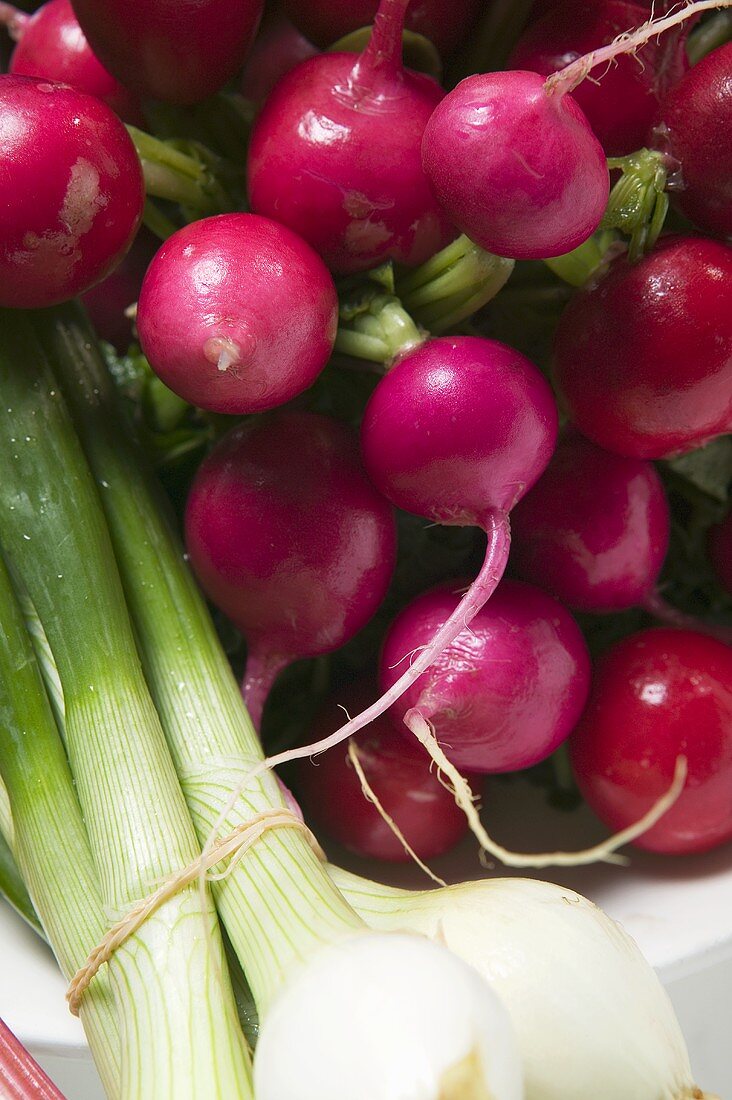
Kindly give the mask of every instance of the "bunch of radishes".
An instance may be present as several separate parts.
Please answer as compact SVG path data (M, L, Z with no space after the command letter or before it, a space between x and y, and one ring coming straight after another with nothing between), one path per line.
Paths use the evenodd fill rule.
M505 70L469 76L447 93L435 78L402 65L403 27L425 36L459 70L458 44L479 17L500 31L500 4L385 1L292 0L272 12L255 42L262 4L252 0L111 2L51 0L30 16L0 4L17 45L0 83L0 304L40 308L89 291L117 267L89 307L116 293L135 308L140 345L155 374L180 398L175 417L192 406L208 414L215 445L193 479L184 519L190 560L207 594L247 639L244 695L257 724L275 678L289 663L337 651L368 623L388 593L398 556L393 506L433 524L480 527L488 536L483 566L471 584L461 562L401 611L382 640L377 692L363 682L351 696L359 713L344 725L332 710L318 720L317 749L332 748L319 767L303 766L298 787L309 811L338 839L361 853L402 859L404 839L422 858L445 851L464 830L450 783L442 786L427 753L477 777L532 767L569 740L577 783L604 821L616 830L637 821L670 786L678 756L688 759L687 784L672 809L639 843L668 853L702 850L732 837L732 658L723 624L698 624L666 603L657 589L672 522L665 489L652 460L686 455L732 428L732 115L732 51L723 17L699 18L727 3L698 3L668 15L625 0L537 4ZM474 320L435 338L412 322L392 291L418 267L428 296L446 279L448 303L469 302L474 287L453 283L448 256L461 232L483 251L511 260L588 263L554 335L552 384L524 354L484 334L501 311L501 295ZM220 160L191 140L164 148L151 168L118 117L154 125L160 100L182 124L224 85L230 104L252 40L241 88L259 102L247 142L246 187L250 213L228 208L198 221L185 196L152 206L157 171L189 171L186 156L219 172ZM332 357L337 335L359 318L352 350L390 348L366 402L350 403L361 432L313 408L309 395L360 382L354 358ZM587 644L570 611L602 614L641 607L672 626L630 635L591 664ZM319 50L373 19L374 27L361 52ZM630 257L614 226L641 226L646 255ZM729 524L713 543L721 577L729 585ZM149 246L137 236L143 218L166 239L148 265ZM633 154L649 146L654 179L639 178ZM668 192L676 225L657 240ZM312 744L279 753L281 761L313 754ZM368 725L349 756L341 741ZM364 778L382 813L359 794ZM112 338L126 339L119 308ZM352 707L348 688L333 698ZM559 408L569 421L558 436Z

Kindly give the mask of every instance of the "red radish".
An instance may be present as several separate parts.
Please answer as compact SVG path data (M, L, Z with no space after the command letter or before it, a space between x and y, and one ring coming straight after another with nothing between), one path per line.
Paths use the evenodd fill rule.
M732 595L732 512L730 512L722 523L711 528L709 534L709 554L716 573L725 589Z
M0 1018L0 1094L8 1100L64 1100L63 1095L2 1020Z
M23 308L44 307L73 297L103 279L123 257L134 237L142 215L144 192L141 166L132 141L116 115L102 101L68 87L26 77L0 75L0 305Z
M263 0L140 0L132 4L127 0L71 0L76 16L95 53L106 67L126 86L143 96L181 104L191 104L210 96L225 84L241 67L256 33L263 7Z
M285 8L290 18L309 40L321 46L327 46L355 30L373 23L378 7L378 0L285 0ZM444 57L449 55L462 41L481 8L481 0L412 0L407 12L406 26L430 39Z
M241 414L263 411L283 404L308 388L326 364L332 350L338 322L338 302L332 278L318 255L297 235L275 221L252 214L234 213L203 219L180 229L164 243L149 266L139 297L136 321L142 347L154 371L174 392L192 404L218 413Z
M483 773L501 773L530 767L546 758L571 733L583 710L590 687L590 658L582 633L569 612L553 598L532 585L504 579L487 604L474 616L469 627L438 655L430 668L408 688L390 712L394 722L410 724L416 714L430 722L454 766ZM411 656L428 643L459 602L459 586L450 583L423 594L400 613L387 634L381 655L380 686L385 692L398 679Z
M105 69L94 54L77 21L70 0L49 0L30 17L19 11L19 28L17 44L11 58L9 69L12 74L36 77L67 84L78 90L101 99L122 117L131 122L138 122L141 110L134 96Z
M609 827L617 829L637 820L669 786L679 755L687 758L688 774L683 792L659 822L635 841L636 845L651 851L679 854L704 851L732 839L732 648L696 632L659 628L627 637L599 660L589 705L570 743L572 761L579 786L588 803Z
M378 489L397 506L439 523L462 526L478 525L487 532L487 548L480 572L451 614L398 679L376 702L319 743L288 750L257 766L261 769L332 748L388 710L469 624L494 591L504 571L510 544L508 512L538 478L550 459L557 435L557 414L551 389L537 368L517 352L499 342L471 337L446 337L429 340L403 356L376 387L365 410L362 426L362 448L367 472Z
M133 319L125 312L137 302L142 282L148 267L160 243L159 239L142 226L129 251L122 261L109 276L82 296L82 301L99 336L122 352L127 350L133 338Z
M385 715L369 726L353 744L368 784L384 810L392 819L416 855L424 860L439 856L454 846L468 832L467 822L452 793L440 782L421 746L396 734ZM364 795L358 775L349 757L347 745L340 745L312 761L303 761L298 774L298 789L304 809L312 822L340 844L362 856L389 861L408 862L411 856L373 804ZM317 717L312 733L318 737L330 731L343 713L335 702L355 713L373 697L368 685L361 684L337 694Z
M669 509L661 479L651 462L611 454L571 431L564 434L545 473L512 513L512 544L511 561L519 576L546 589L573 609L600 613L621 610L644 604L655 589L668 548L670 527Z
M421 166L420 145L426 122L444 93L432 78L404 70L401 61L401 36L407 0L383 0L372 36L362 55L342 53L324 54L302 63L280 80L258 117L251 138L248 167L248 186L252 210L283 222L306 239L335 273L366 270L388 259L411 265L420 264L446 244L456 234L432 195Z
M435 110L423 134L423 164L439 202L457 227L486 251L517 259L547 258L573 250L595 231L606 208L609 192L609 178L604 152L584 115L571 96L547 94L543 78L533 72L500 72L469 77L450 92Z
M675 236L662 239L651 253L633 265L624 257L616 261L603 278L579 292L563 312L555 338L555 380L573 421L585 435L601 446L622 455L641 458L657 458L691 451L718 435L732 431L732 249L720 243L700 238Z
M317 54L319 50L278 10L265 24L256 39L247 59L241 82L241 94L258 106L262 106L275 85L281 78L299 63Z
M326 653L339 647L359 631L373 615L386 593L395 565L396 539L393 511L368 482L362 466L357 439L347 426L317 414L285 412L239 425L220 441L201 466L190 491L185 517L187 546L194 570L208 596L239 628L249 644L244 690L245 698L255 725L259 723L264 700L279 670L297 658Z
M732 79L732 43L727 43L701 59L669 93L661 110L661 125L656 131L655 142L674 156L680 165L681 186L674 194L674 202L682 212L704 231L726 237L732 236Z
M584 81L572 94L609 156L630 154L645 144L648 131L658 111L660 94L665 84L677 82L688 68L683 37L673 30L666 36L654 39L643 47L636 56L623 55L602 75L600 82ZM534 71L546 76L598 46L611 42L620 34L647 21L649 7L621 0L605 0L591 5L585 0L564 0L525 31L509 59L509 68ZM671 46L667 41L670 33L674 37Z

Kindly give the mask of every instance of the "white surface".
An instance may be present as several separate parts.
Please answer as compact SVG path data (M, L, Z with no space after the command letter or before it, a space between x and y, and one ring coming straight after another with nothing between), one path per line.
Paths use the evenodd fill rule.
M669 990L684 1030L698 1083L726 1100L732 1099L732 844L702 856L672 859L631 852L632 865L622 868L605 865L549 872L544 876L565 884L592 898L633 935ZM79 1023L67 1011L64 998L65 985L49 952L4 903L0 903L0 1015L27 1045L70 1100L102 1100L103 1094L92 1070ZM486 791L484 820L499 841L520 851L574 849L594 842L605 834L586 809L568 815L545 810L542 793L523 783L491 782ZM453 854L432 864L447 879L480 877L474 844L465 843ZM380 865L378 873L384 881L422 887L424 880L415 868ZM372 868L343 855L354 871L377 874Z

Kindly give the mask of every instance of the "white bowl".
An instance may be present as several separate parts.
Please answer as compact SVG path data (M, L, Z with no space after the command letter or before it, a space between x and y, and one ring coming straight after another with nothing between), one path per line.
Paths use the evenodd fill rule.
M706 855L671 859L632 851L629 867L604 865L544 872L542 876L572 887L598 903L633 936L668 988L688 1043L696 1079L704 1089L732 1099L732 1060L729 1049L732 1021L732 844ZM64 997L65 984L49 951L7 906L0 903L0 1014L70 1100L103 1100L103 1092L94 1071L79 1022L68 1013ZM586 808L567 814L547 808L540 790L523 781L491 781L486 788L484 821L499 841L519 851L573 849L593 843L606 833ZM340 852L332 854L355 870L397 885L424 886L424 878L415 866L368 864ZM465 842L450 856L434 862L435 869L447 879L462 879L487 873L479 865L474 844Z

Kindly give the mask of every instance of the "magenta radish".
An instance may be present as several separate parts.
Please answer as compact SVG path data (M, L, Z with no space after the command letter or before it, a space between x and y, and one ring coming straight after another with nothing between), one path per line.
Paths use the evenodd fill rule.
M512 513L512 564L520 577L545 589L573 609L598 613L621 610L644 604L655 589L668 548L670 525L669 509L661 479L651 462L619 456L601 449L575 432L564 433L546 471Z
M134 146L118 117L102 101L68 87L26 77L4 75L0 77L0 124L3 136L0 148L0 305L23 308L37 308L60 302L83 292L104 278L124 256L140 224L144 198L142 171Z
M290 18L309 40L321 46L327 46L355 30L373 23L378 7L378 0L285 0L285 8ZM480 0L412 0L407 10L406 27L430 39L444 56L449 55L464 38L480 9Z
M669 35L651 40L635 55L620 56L598 81L584 81L572 93L608 156L626 155L642 147L659 107L659 97L665 85L676 83L688 68L683 37L672 31L673 43L667 43ZM546 76L598 46L612 42L618 35L644 23L648 17L648 8L625 0L605 0L589 5L586 0L564 0L525 31L509 59L509 67L518 70L530 70Z
M248 185L251 209L284 223L310 243L336 274L366 270L390 258L408 266L422 263L457 234L435 200L421 166L420 145L427 120L444 93L431 77L404 70L401 60L401 34L408 0L382 0L372 37L362 55L342 53L324 54L301 63L279 82L258 117L251 138L248 165Z
M604 152L582 111L570 95L549 95L542 76L531 72L501 72L467 77L438 105L426 127L423 142L423 166L442 208L461 231L490 253L517 259L547 258L571 251L596 231L609 197L609 178Z
M301 62L317 54L319 50L314 44L302 35L283 13L276 11L266 21L257 37L246 61L240 88L243 95L258 107L262 105L279 79Z
M30 16L18 11L16 19L16 45L11 58L9 71L15 75L30 76L67 84L78 90L101 99L126 121L137 122L140 117L140 108L134 96L104 68L92 51L76 19L70 0L49 0Z
M429 669L407 689L389 713L395 723L405 722L410 729L415 715L429 721L455 767L483 773L500 773L527 768L546 758L573 731L585 705L590 685L590 658L583 635L568 610L539 588L517 581L503 580L487 604L437 657ZM380 661L380 688L387 692L416 652L425 647L458 605L460 586L453 582L421 595L399 614L385 638Z
M626 638L602 656L596 666L590 702L570 744L573 767L582 793L600 818L613 829L637 820L669 785L679 755L687 757L688 777L679 797L661 820L634 842L641 848L675 855L704 851L732 839L732 648L694 631L661 629L648 630Z
M202 219L178 231L163 244L150 265L142 285L137 309L137 325L142 347L154 371L179 397L206 410L231 414L259 412L279 406L307 389L324 367L332 350L338 322L338 302L332 278L318 255L291 230L269 219L244 212Z
M706 232L725 237L732 235L732 82L729 75L732 70L732 43L727 43L701 59L669 93L664 102L660 114L661 121L655 132L654 140L660 148L671 153L680 166L681 185L674 193L674 202L687 217Z
M348 849L368 858L407 863L412 857L394 830L364 794L359 776L349 751L355 752L369 788L414 853L422 860L431 859L449 850L467 833L467 823L451 792L440 782L422 748L413 741L397 736L387 716L381 716L347 746L340 745L312 761L302 761L298 774L297 788L304 809L311 823ZM343 713L339 706L355 713L374 696L369 684L357 684L337 693L317 716L311 735L317 737L331 730Z
M617 259L603 278L579 292L563 312L555 338L555 380L572 420L588 438L610 451L636 458L658 458L691 451L718 435L732 431L732 249L715 241L692 237L663 237L653 251L634 265L624 258Z
M74 12L97 57L124 85L142 96L182 104L191 104L210 96L225 84L240 68L256 33L263 7L263 0L140 0L134 4L126 0L72 0Z
M395 562L396 538L393 511L366 479L356 438L348 427L324 416L301 412L285 412L239 425L220 441L199 469L190 491L185 518L187 548L195 571L209 598L241 629L249 648L243 693L253 719L257 725L268 690L281 668L298 658L326 653L342 645L362 628L380 605L390 582Z

